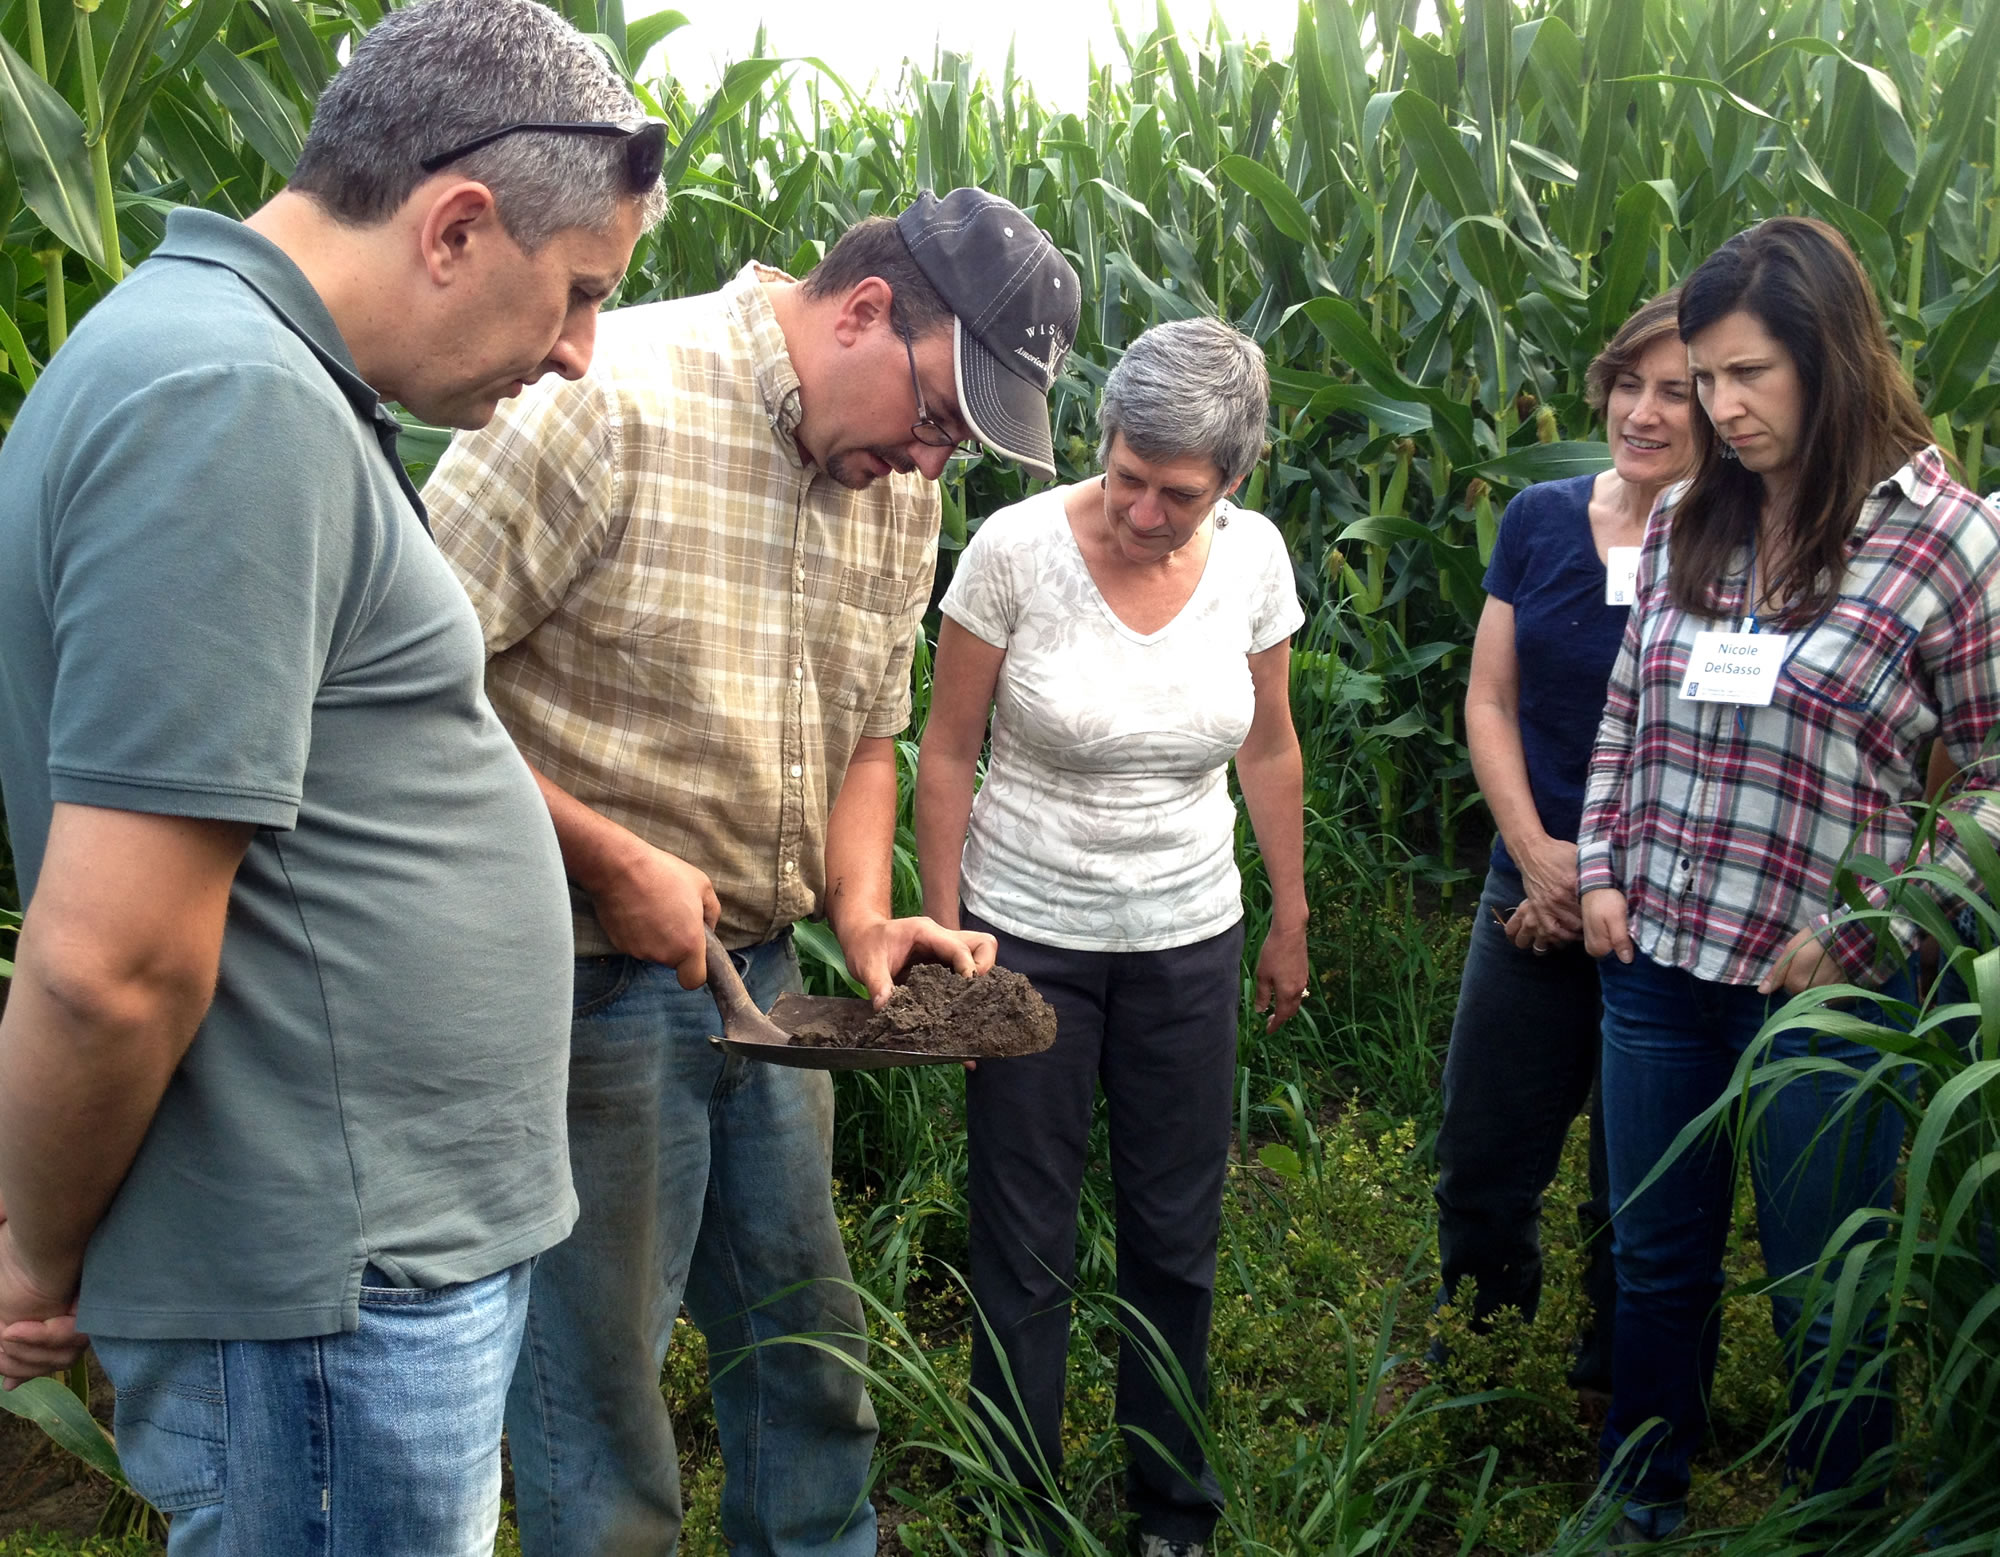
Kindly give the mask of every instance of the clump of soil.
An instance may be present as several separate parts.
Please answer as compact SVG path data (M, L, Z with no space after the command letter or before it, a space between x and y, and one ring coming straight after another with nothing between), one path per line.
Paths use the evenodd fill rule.
M889 1049L969 1057L1003 1057L1039 1052L1051 1046L1056 1036L1056 1014L1024 976L998 966L986 975L966 979L943 965L925 963L912 966L885 1006L856 1023L809 1020L792 1033L792 1043L803 1046Z

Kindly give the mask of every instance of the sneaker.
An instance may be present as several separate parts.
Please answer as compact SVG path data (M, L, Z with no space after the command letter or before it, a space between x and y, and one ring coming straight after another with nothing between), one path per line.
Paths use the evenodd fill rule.
M1195 1540L1175 1540L1142 1531L1138 1537L1137 1551L1138 1557L1207 1557L1207 1548L1203 1542Z
M1617 1518L1597 1533L1586 1546L1570 1549L1580 1557L1609 1557L1613 1554L1634 1552L1672 1537L1684 1521L1684 1510L1675 1506L1646 1507L1642 1510L1654 1528L1650 1529L1631 1512L1622 1510ZM1591 1500L1565 1529L1586 1528L1600 1521L1605 1511L1603 1498L1602 1493Z
M1596 1550L1607 1553L1625 1551L1652 1544L1650 1539L1630 1514L1623 1514L1600 1538Z

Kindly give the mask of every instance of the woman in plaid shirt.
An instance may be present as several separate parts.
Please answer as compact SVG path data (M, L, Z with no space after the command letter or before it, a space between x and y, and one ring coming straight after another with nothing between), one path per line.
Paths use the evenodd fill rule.
M1914 926L1896 922L1894 954L1878 963L1874 923L1829 923L1837 864L1851 851L1898 863L1908 858L1926 756L1935 739L1968 775L1960 822L2000 835L2000 810L1977 760L2000 705L2000 518L1950 476L1881 324L1871 287L1840 235L1820 221L1779 216L1729 241L1684 282L1678 322L1705 417L1695 417L1696 475L1664 498L1649 528L1634 605L1595 748L1579 840L1579 886L1587 950L1601 959L1605 1015L1603 1077L1619 1286L1611 1412L1600 1449L1609 1492L1624 1504L1610 1544L1665 1538L1684 1521L1690 1454L1700 1434L1717 1351L1723 1251L1733 1200L1732 1143L1703 1139L1637 1192L1684 1127L1724 1093L1739 1058L1786 995L1843 979L1907 998ZM1846 1070L1792 1082L1767 1100L1749 1149L1763 1251L1774 1276L1809 1269L1852 1211L1891 1203L1902 1118L1877 1104L1843 1112L1853 1081ZM1804 1416L1788 1447L1789 1472L1816 1492L1853 1484L1890 1440L1893 1403L1883 1394ZM1832 1322L1822 1308L1801 1327L1802 1300L1779 1294L1772 1311L1792 1369L1795 1407L1820 1383ZM1771 1060L1816 1053L1861 1073L1881 1057L1867 1046L1794 1028L1770 1039ZM1940 826L1930 863L1971 876L1954 834ZM1845 1386L1876 1334L1836 1358L1835 1383Z

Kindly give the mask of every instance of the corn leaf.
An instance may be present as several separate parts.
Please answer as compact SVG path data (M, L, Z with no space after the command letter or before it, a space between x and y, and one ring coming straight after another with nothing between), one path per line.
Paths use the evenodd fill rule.
M1304 414L1316 418L1343 411L1362 416L1385 431L1398 436L1410 436L1432 430L1433 419L1426 406L1396 399L1360 385L1333 384L1314 393L1305 405Z
M1907 236L1927 229L1946 189L1961 171L1968 141L1992 116L1996 81L2000 79L2000 5L1989 0L1961 56L1952 80L1943 92L1930 137L1903 212L1902 229Z
M116 117L139 66L151 53L167 12L169 0L135 0L114 38L104 63L99 88L102 110L107 123Z
M0 1392L0 1408L39 1425L51 1440L121 1486L126 1482L113 1441L76 1395L55 1379L46 1377L30 1380L10 1390Z
M1838 61L1862 79L1871 97L1879 149L1885 152L1906 178L1914 175L1917 169L1917 156L1915 140L1905 119L1901 94L1895 83L1886 72L1857 59L1836 44L1817 36L1805 35L1781 41L1771 52L1793 50Z
M159 73L169 76L178 75L226 25L237 0L199 0L181 14L171 29L170 45L162 57Z
M1592 332L1600 338L1608 338L1646 292L1649 258L1661 226L1671 226L1677 219L1678 195L1672 184L1659 180L1636 182L1619 197L1613 219L1611 240L1601 253L1601 279L1590 310Z
M293 82L308 101L316 100L333 74L334 62L330 52L312 30L300 0L262 0L277 38L280 54Z
M1221 173L1256 199L1276 228L1285 236L1299 243L1311 243L1313 239L1311 218L1297 197L1278 173L1244 156L1232 154L1223 158L1220 164Z
M819 921L803 920L793 925L793 936L802 957L822 964L856 996L866 996L867 990L850 972L838 941L829 928Z
M735 63L728 68L721 83L669 154L662 172L662 185L671 190L678 189L693 156L719 122L735 118L771 77L792 61L785 59L753 58Z
M0 37L0 127L24 202L62 244L102 267L106 258L94 211L91 171L83 121L69 105L4 39Z
M227 108L246 141L283 177L290 178L303 142L303 126L291 102L281 95L261 67L232 53L220 40L212 40L200 51L197 64L204 81Z
M37 378L37 366L15 321L4 308L0 308L0 355L4 355L7 365L24 391L32 388ZM4 972L11 974L11 966Z
M628 64L635 74L642 68L646 57L657 45L673 32L688 25L689 17L677 10L665 10L627 22L625 52Z
M1620 193L1617 165L1631 137L1626 115L1637 93L1623 79L1640 66L1644 56L1645 7L1631 0L1595 0L1590 24L1578 36L1591 44L1584 104L1587 116L1581 126L1583 139L1578 158L1577 199L1569 205L1570 221L1565 235L1571 250L1583 256L1594 254Z
M1474 467L1476 473L1491 481L1518 488L1542 482L1602 471L1611 465L1609 444L1595 442L1557 441L1527 445Z
M1996 267L1972 287L1933 334L1920 363L1932 386L1924 407L1931 416L1948 415L1961 407L1983 375L1991 369L2000 346L2000 267Z

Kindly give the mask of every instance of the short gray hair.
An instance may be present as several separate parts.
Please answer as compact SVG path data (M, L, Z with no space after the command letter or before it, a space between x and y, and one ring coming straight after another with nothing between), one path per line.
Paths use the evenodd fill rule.
M1155 325L1132 342L1106 381L1099 408L1100 462L1108 460L1113 437L1120 437L1142 459L1163 460L1199 455L1211 459L1223 475L1225 488L1232 487L1254 468L1264 448L1269 404L1269 380L1263 352L1255 342L1218 319L1194 318Z
M640 104L601 51L555 12L532 0L422 0L390 13L357 44L349 60L321 94L290 188L310 196L336 219L353 226L375 226L392 216L426 177L421 161L512 122L620 121L641 115ZM607 230L628 193L623 142L599 136L525 133L508 136L451 164L452 169L491 188L500 222L517 243L531 251L566 229ZM644 222L650 226L664 209L665 193L657 187L643 202Z

